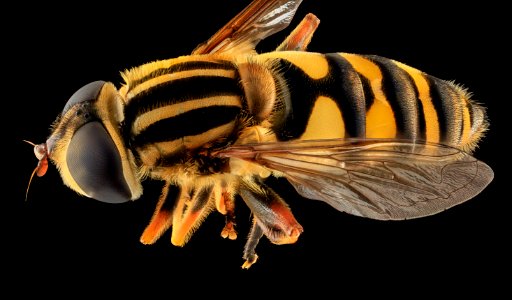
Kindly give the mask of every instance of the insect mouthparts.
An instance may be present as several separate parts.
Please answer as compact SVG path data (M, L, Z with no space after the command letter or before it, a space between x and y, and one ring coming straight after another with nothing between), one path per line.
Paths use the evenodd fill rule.
M34 146L34 152L39 161L37 165L31 175L29 180L28 185L26 190L25 201L27 201L29 188L34 175L37 174L38 178L44 176L48 168L48 156L47 147L46 143L38 144L36 144L27 140L22 140L25 142L33 146Z

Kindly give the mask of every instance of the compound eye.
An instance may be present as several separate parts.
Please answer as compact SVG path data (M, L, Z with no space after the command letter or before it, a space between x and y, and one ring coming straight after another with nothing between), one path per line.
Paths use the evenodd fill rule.
M85 124L78 129L71 139L66 156L67 165L71 175L80 188L90 197L103 202L112 203L120 203L129 201L131 198L131 193L123 174L123 169L120 155L116 146L108 133L101 123L97 121L93 121Z
M66 104L62 112L63 115L72 107L77 104L88 101L92 101L96 100L102 88L106 82L104 81L94 81L84 86L75 92L70 98Z

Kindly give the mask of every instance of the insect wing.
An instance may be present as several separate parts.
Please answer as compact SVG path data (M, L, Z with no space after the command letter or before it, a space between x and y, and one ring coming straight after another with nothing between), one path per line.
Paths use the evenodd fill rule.
M454 148L438 144L384 139L336 139L332 140L300 141L234 146L221 152L222 156L246 159L282 173L302 196L326 202L338 210L355 215L382 220L395 220L415 218L434 214L470 199L482 191L493 180L493 171L489 166L466 153Z
M253 51L258 42L273 34L282 30L289 25L296 11L302 0L255 0L218 31L208 40L197 47L193 50L192 54L211 54L220 52L237 51L237 53Z

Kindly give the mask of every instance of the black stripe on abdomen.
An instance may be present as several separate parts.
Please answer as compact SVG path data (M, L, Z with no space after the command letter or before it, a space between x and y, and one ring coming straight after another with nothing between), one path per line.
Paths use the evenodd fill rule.
M360 74L360 78L363 88L365 103L366 112L370 109L373 104L375 100L375 95L372 89L370 80L364 76Z
M329 68L327 76L317 79L308 76L306 72L294 64L284 59L276 59L277 70L282 70L280 74L286 82L291 101L291 106L285 120L276 124L273 130L279 140L288 140L300 137L305 131L315 103L318 97L325 96L335 101L342 114L345 130L346 137L365 137L366 107L364 86L359 75L348 61L338 54L334 53L325 55Z
M346 134L350 137L365 137L366 121L366 111L365 94L361 80L359 75L348 61L340 55L335 53L325 55L329 65L329 78L332 80L327 80L326 87L326 95L335 101L341 110L344 122Z
M460 138L462 125L457 131L457 120L455 112L454 103L452 95L453 91L451 87L448 83L433 76L429 75L424 75L425 78L429 86L431 99L438 116L440 136L440 142L450 144L455 143L458 138Z
M389 59L377 56L365 56L377 65L381 71L382 75L382 89L387 100L393 110L395 117L398 138L417 139L426 136L425 129L425 125L423 125L423 132L420 132L420 119L424 119L424 117L420 118L421 113L423 116L423 111L420 107L420 101L418 95L418 91L413 80L407 72L402 69Z

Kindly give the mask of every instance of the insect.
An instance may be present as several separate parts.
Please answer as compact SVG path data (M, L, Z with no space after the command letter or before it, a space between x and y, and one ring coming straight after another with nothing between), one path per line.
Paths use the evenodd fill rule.
M84 196L111 203L122 203L140 198L143 192L142 183L145 179L165 181L155 212L140 239L143 244L152 244L169 229L172 244L183 247L208 214L215 210L226 216L226 222L220 236L236 240L235 206L241 201L250 208L253 220L243 254L243 268L248 268L257 261L256 247L263 235L275 244L295 243L303 230L288 204L264 182L270 176L283 177L305 198L323 201L342 212L378 220L401 220L432 215L472 198L482 191L493 179L493 169L470 155L489 126L484 108L471 100L468 92L453 83L436 78L399 62L379 56L344 53L315 53L305 51L320 21L309 13L275 51L261 54L254 51L258 42L288 26L301 0L255 0L207 41L199 46L189 55L148 63L123 72L124 83L119 89L111 82L97 81L86 85L73 94L52 126L51 133L45 143L34 145L39 163L32 175L43 176L50 160L57 167L65 185Z

